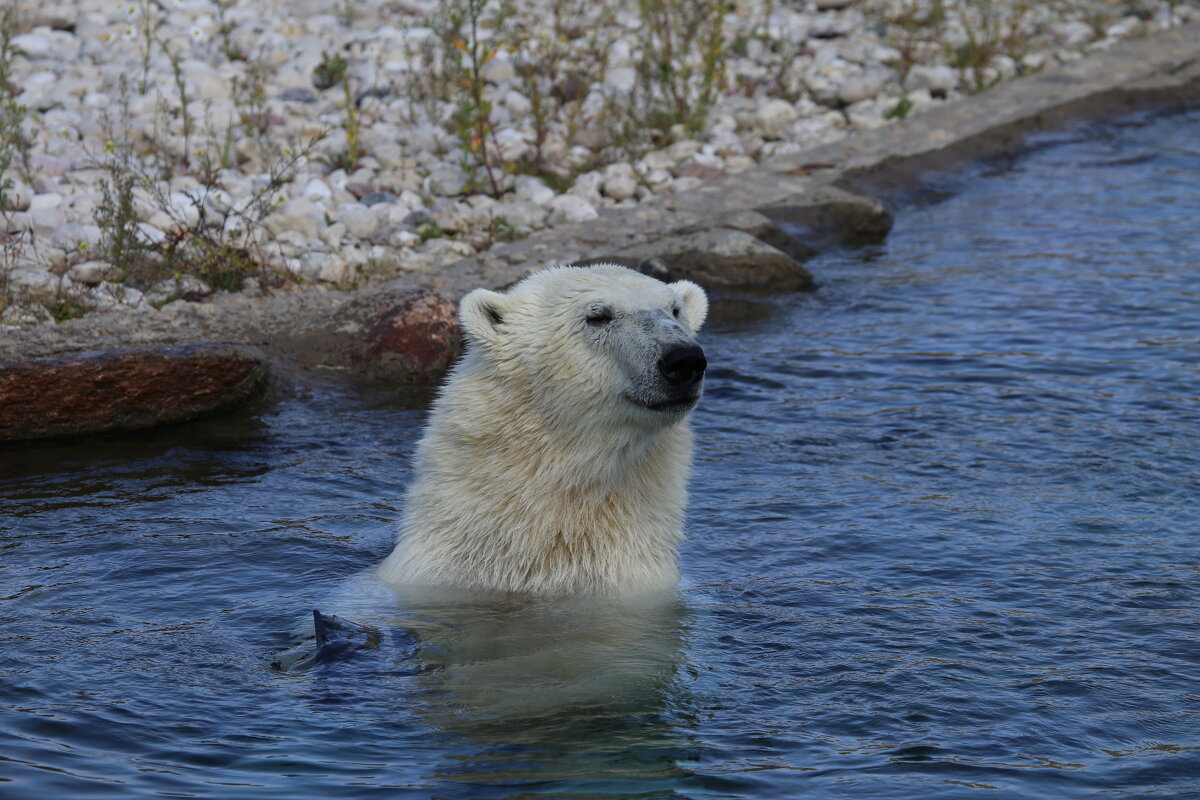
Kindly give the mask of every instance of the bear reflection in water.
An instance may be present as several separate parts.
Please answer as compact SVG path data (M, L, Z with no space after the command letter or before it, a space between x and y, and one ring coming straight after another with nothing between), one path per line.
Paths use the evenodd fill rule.
M638 708L661 697L673 681L681 656L685 618L684 606L673 593L629 599L605 598L554 598L427 587L398 587L380 581L370 571L353 577L331 601L332 613L319 613L315 632L310 622L302 628L307 638L275 660L275 668L290 672L343 669L353 672L359 662L369 661L397 676L412 676L421 706L438 718L438 727L476 726L487 721L511 721L580 706L628 702Z
M449 735L458 756L430 766L429 780L480 783L553 779L560 775L602 774L620 797L626 781L643 782L688 774L678 764L696 744L673 722L687 706L690 681L683 663L688 622L684 606L674 594L653 598L549 598L427 589L407 590L386 584L369 572L354 577L331 602L323 640L311 638L281 656L275 664L290 676L312 682L314 709L323 714L361 695L363 685L371 686L371 697L388 696L383 713L396 715L398 725L431 726L430 735Z

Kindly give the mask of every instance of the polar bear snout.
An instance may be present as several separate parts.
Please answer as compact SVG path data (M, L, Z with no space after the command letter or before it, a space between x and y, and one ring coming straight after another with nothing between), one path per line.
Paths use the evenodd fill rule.
M707 363L703 350L696 344L670 346L657 361L657 367L660 374L673 388L684 389L694 386L703 378Z

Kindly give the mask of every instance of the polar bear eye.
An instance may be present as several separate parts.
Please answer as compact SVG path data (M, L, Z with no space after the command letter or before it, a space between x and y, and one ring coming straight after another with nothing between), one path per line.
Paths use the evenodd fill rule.
M592 307L588 312L586 319L587 324L593 326L597 327L605 325L613 320L613 314L610 308L604 307Z
M679 319L681 312L681 308L678 306L674 306L672 310L673 317L676 319Z

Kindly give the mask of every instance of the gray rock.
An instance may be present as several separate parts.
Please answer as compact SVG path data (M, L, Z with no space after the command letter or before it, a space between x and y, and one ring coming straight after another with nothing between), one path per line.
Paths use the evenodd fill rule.
M0 222L6 234L14 234L33 230L33 220L29 212L13 212L0 215Z
M29 212L33 225L35 236L52 236L54 232L66 225L66 216L61 208L40 208Z
M145 301L153 305L165 304L175 300L182 299L194 302L204 299L211 295L214 291L203 280L191 275L181 275L176 278L169 278L158 282L145 293Z
M164 242L168 235L162 230L146 222L139 222L137 225L139 237L144 243L155 246Z
M571 194L565 194L556 197L551 201L549 221L551 225L556 225L583 222L598 217L598 213L594 207L581 197Z
M656 193L664 192L670 188L673 179L671 173L664 169L652 169L645 175L644 180L647 187L652 191Z
M516 76L516 70L511 61L505 55L499 55L504 51L499 51L496 56L485 64L480 72L482 78L489 83L497 84L513 80Z
M638 186L634 170L629 164L617 163L607 167L604 172L604 192L607 196L619 201L627 199L634 195Z
M785 253L740 230L717 228L673 234L622 250L619 254L644 258L659 257L669 266L672 276L689 279L707 287L768 287L781 290L807 290L813 286L812 276L804 267Z
M73 265L67 273L73 282L88 285L95 285L105 281L117 281L120 277L120 272L114 265L101 261L88 261Z
M1090 42L1094 35L1092 27L1088 24L1079 20L1070 20L1053 26L1054 32L1063 39L1064 43L1069 46L1077 46Z
M757 121L763 137L767 139L778 139L786 127L797 118L798 113L794 105L782 99L775 99L762 104L757 113Z
M145 309L148 305L143 292L134 287L111 282L102 282L89 289L87 296L93 306L102 309L113 309L123 311L139 309Z
M10 42L11 46L31 59L45 58L51 55L53 51L52 43L48 37L33 33L14 36Z
M847 108L846 115L853 127L857 130L871 130L883 126L889 122L884 115L891 105L882 103L877 99L870 99L861 101Z
M33 195L30 207L31 209L50 208L60 207L64 201L62 195L55 192L44 192Z
M278 235L287 231L293 231L306 238L316 238L320 235L322 226L315 220L308 216L300 214L274 213L264 219L264 226L272 235Z
M467 242L446 238L438 238L426 241L422 247L423 252L433 258L435 263L442 265L453 263L471 255L477 252Z
M696 141L688 139L676 142L668 147L666 151L669 157L673 158L676 163L684 161L696 155L701 149L701 144Z
M47 177L61 177L69 171L71 166L71 160L64 158L35 152L31 157L31 167L35 172Z
M514 191L514 196L518 199L545 206L549 204L557 194L548 186L543 179L534 176L520 175L515 178Z
M387 99L391 94L391 88L387 86L372 86L363 90L356 95L356 103L361 105L365 99Z
M62 226L55 230L50 239L53 246L69 252L78 250L82 244L89 248L94 248L99 245L101 232L97 226L87 226L77 223L71 223Z
M526 96L514 90L510 90L505 95L504 102L510 113L514 119L519 119L532 111L532 103Z
M732 212L720 218L717 222L719 226L741 231L750 235L773 246L778 246L783 240L783 234L775 222L765 215L756 211L747 209Z
M352 248L333 254L322 263L318 276L319 281L341 285L348 283L358 275L358 268L365 264L368 259L368 253L364 250Z
M502 218L510 224L518 228L524 227L534 229L543 227L550 213L548 209L535 203L524 201L509 201L495 204L488 209L492 219Z
M848 77L839 88L839 100L847 106L858 102L876 97L886 81L886 73L876 70Z
M19 181L13 181L12 185L0 192L0 209L8 211L26 211L31 207L32 195L29 187Z
M395 248L412 248L418 246L421 242L420 236L404 225L390 225L377 231L372 240L376 244L386 245Z
M675 179L671 186L671 191L676 194L685 193L694 189L704 183L703 179L696 177L681 177Z
M54 322L52 315L42 306L36 304L17 303L7 306L0 314L0 327L11 326L17 327L37 325Z
M637 81L637 72L635 68L631 67L615 67L606 71L605 76L605 85L619 92L628 93L632 91L636 85Z
M818 248L830 242L864 243L882 241L892 227L893 217L885 205L876 198L848 191L832 186L823 186L810 189L802 193L783 198L758 208L759 212L777 222L786 223L791 245Z
M369 207L381 204L395 203L397 199L396 195L386 191L375 191L365 195L360 199L360 203L365 206Z
M927 90L934 96L944 97L958 85L958 75L951 67L940 65L934 66L916 65L909 71L906 82L906 88L910 90Z
M646 153L642 159L648 171L659 170L672 170L679 161L665 150L657 150Z
M345 226L347 234L356 238L365 239L371 238L379 226L378 218L375 212L361 204L356 203L343 206L335 220Z
M424 181L424 190L429 194L442 197L450 197L462 194L465 189L468 179L467 173L455 166L444 164L433 169Z
M420 208L412 211L403 219L403 224L408 226L417 227L434 222L433 214L428 210L424 208Z
M46 270L29 267L19 267L11 270L8 274L8 283L10 290L20 294L24 294L41 299L48 299L54 297L59 290L60 284L59 277Z
M332 191L328 185L322 180L317 178L313 178L305 184L301 194L306 199L315 201L320 200L326 200L332 197Z

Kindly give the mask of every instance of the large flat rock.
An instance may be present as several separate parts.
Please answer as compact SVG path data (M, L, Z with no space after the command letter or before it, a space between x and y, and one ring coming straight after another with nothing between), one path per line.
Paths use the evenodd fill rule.
M0 442L113 431L132 431L164 424L181 422L231 409L259 393L266 384L268 370L263 357L244 348L222 345L194 345L190 346L83 353L63 358L0 362Z

